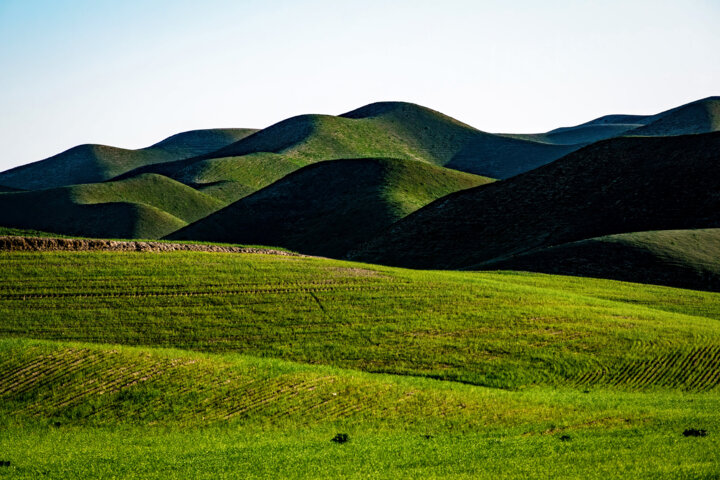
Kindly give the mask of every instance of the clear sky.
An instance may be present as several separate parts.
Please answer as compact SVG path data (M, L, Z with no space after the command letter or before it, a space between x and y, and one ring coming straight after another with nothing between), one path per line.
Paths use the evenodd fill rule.
M466 0L287 0L0 0L0 170L48 157L80 143L99 143L131 148L146 146L177 132L199 128L230 127L263 127L300 113L338 114L375 101L404 100L428 106L488 132L536 132L583 122L608 113L653 113L720 92L720 0L541 0Z

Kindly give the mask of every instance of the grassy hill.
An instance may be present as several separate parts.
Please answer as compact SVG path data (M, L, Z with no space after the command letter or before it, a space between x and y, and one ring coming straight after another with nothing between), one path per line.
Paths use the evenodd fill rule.
M208 352L232 352L381 373L415 375L502 388L518 388L533 385L573 385L591 373L601 372L588 385L604 385L627 367L681 352L686 356L697 349L720 345L720 303L716 294L588 279L581 280L582 291L566 286L563 277L506 273L413 271L313 258L192 252L145 254L134 252L4 252L0 297L0 336L189 349ZM720 380L697 369L698 382L679 375L666 388L708 389ZM672 378L657 370L653 376L620 387L632 390L659 387ZM700 368L716 368L714 361ZM673 374L668 363L666 373Z
M651 117L645 122L645 126L633 130L628 133L634 135L655 136L694 134L713 132L720 130L720 97L708 97L661 113Z
M698 229L694 230L671 230L618 234L563 244L530 252L502 260L494 260L470 268L517 270L612 279L649 284L657 284L704 290L720 291L720 229Z
M590 279L515 273L415 271L315 258L188 252L4 252L0 257L0 447L3 473L16 478L142 477L147 478L293 478L372 477L547 478L625 478L629 476L708 477L716 470L718 455L720 360L719 294ZM690 427L710 432L703 439L682 436Z
M15 188L28 190L53 188L61 186L105 181L133 169L146 165L192 157L215 150L246 136L256 131L249 129L214 129L212 130L197 130L177 134L149 147L136 150L130 150L108 146L87 144L74 147L50 158L19 167L0 173L0 183Z
M567 152L567 148L485 133L435 111L413 104L398 102L380 102L365 106L337 117L316 115L306 115L286 120L212 154L216 157L247 154L260 151L279 153L307 161L323 159L374 157L387 157L419 160L475 174L498 178L519 170L525 171L558 158Z
M169 236L169 238L240 243L276 245L305 253L332 256L341 256L359 243L368 240L377 232L433 200L458 190L490 182L487 178L463 173L411 160L387 159L359 159L320 162L295 171L277 182Z
M6 360L0 367L0 418L3 422L0 444L11 478L141 478L162 479L243 477L248 478L418 478L557 478L559 474L569 478L612 479L662 474L672 477L712 478L719 444L715 437L683 438L680 432L697 423L713 432L720 423L716 409L717 393L657 391L653 393L596 390L587 394L567 389L537 389L514 392L406 377L368 374L320 366L310 366L236 355L203 355L179 351L68 343L9 340L0 341L0 350ZM349 440L343 444L330 441L342 432Z
M350 257L380 263L427 268L462 268L544 247L611 234L650 230L707 228L720 226L720 198L716 194L716 185L720 178L720 132L711 134L658 138L632 137L606 140L587 147L549 165L508 180L452 194L431 204L400 221Z
M553 145L546 142L485 133L435 111L413 104L398 102L379 102L339 116L321 115L303 115L285 120L219 150L196 158L140 168L125 175L147 172L159 173L217 195L224 200L236 200L248 194L255 184L266 186L293 170L310 163L329 160L353 158L394 158L420 161L493 178L503 178L552 161L581 146ZM229 181L221 175L229 175Z
M128 238L159 238L213 212L221 207L222 203L215 199L171 179L153 174L148 174L120 181L79 185L49 189L0 195L0 224L9 227L54 232L63 234L93 237Z
M306 165L307 161L294 159L276 153L257 153L234 157L225 157L206 159L195 158L144 167L118 177L120 179L130 178L150 172L169 177L210 195L227 204L231 203L273 183L288 174Z

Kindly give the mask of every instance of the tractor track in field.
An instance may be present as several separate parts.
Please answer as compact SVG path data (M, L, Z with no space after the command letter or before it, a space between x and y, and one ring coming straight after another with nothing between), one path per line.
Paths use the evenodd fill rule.
M407 285L403 284L397 285L342 285L310 284L303 286L294 287L262 288L239 288L212 290L207 291L195 290L182 291L172 290L140 291L90 292L86 292L6 293L0 294L0 300L27 300L57 298L125 298L148 297L179 297L202 296L251 295L324 292L341 291L359 291L402 290L407 289Z
M290 416L338 419L357 414L371 407L345 396L342 388L335 387L336 378L332 376L281 376L273 378L255 378L225 370L205 369L192 359L156 358L148 356L127 357L114 350L102 351L85 348L67 348L48 353L39 352L22 359L7 359L0 364L0 401L23 399L24 405L13 411L14 415L27 415L36 417L51 416L92 404L93 398L130 391L144 383L161 382L163 394L147 401L134 404L123 404L122 414L130 418L142 417L167 408L168 397L181 399L186 408L169 414L173 421L183 424L223 422L261 412L278 421ZM98 407L94 406L80 415L90 418L117 415L115 402L110 402Z
M580 387L594 386L627 388L636 390L654 387L676 388L681 390L699 392L710 390L720 385L720 345L704 345L689 349L672 351L660 354L648 359L626 361L614 368L602 368L582 374L570 382L573 386Z

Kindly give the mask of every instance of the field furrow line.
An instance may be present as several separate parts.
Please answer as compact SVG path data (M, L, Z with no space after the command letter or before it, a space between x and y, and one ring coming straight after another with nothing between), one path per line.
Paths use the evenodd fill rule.
M64 363L60 365L54 365L52 369L44 371L49 373L40 377L36 377L40 381L25 385L23 388L13 391L14 394L18 394L35 389L43 388L52 384L56 383L61 379L75 374L84 369L90 368L102 363L102 358L96 358L96 361L89 364L83 357L70 363Z
M92 298L132 298L155 297L177 297L242 295L303 293L316 292L349 291L364 291L399 290L409 288L396 285L363 286L359 285L346 286L342 285L328 286L288 288L244 289L219 290L215 291L186 291L182 292L174 291L134 292L94 293L90 292L76 293L47 293L37 294L33 293L13 294L6 294L0 295L0 300L17 301L57 298L75 298L79 299Z
M18 387L26 386L43 373L50 371L58 370L61 376L77 372L78 368L87 366L87 362L86 359L91 359L91 363L90 366L97 364L102 358L98 356L94 355L90 357L82 357L78 359L79 361L72 364L74 368L64 371L59 368L66 364L66 359L59 357L45 357L41 363L36 365L34 370L29 370L33 373L28 377L27 375L23 376L21 380L16 378L14 384L10 386L13 388L12 393L19 394ZM9 390L3 390L0 394L10 393ZM30 371L27 370L25 371L26 375ZM48 363L49 358L52 360Z

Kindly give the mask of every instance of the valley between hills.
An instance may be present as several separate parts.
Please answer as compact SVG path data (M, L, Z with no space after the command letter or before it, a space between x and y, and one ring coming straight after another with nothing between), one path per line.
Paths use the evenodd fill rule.
M0 175L0 478L603 478L716 478L720 455L720 97L710 97L652 115L611 114L582 124L534 134L489 134L426 107L402 102L380 102L340 115L300 115L262 129L232 128L186 131L139 150L84 144Z

